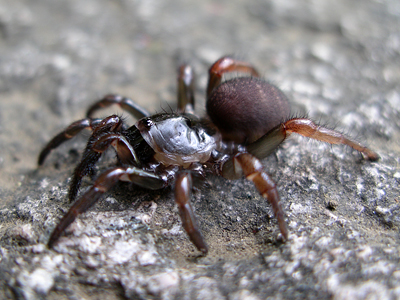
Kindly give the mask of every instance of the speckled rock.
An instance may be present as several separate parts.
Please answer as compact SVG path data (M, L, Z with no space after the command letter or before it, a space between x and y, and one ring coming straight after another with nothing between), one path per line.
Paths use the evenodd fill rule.
M277 299L400 299L399 229L400 137L400 3L394 0L318 1L158 1L85 1L15 0L0 2L0 19L0 295L1 299L212 299L244 300ZM206 257L200 256L188 239L182 227L170 188L151 192L122 183L72 224L52 250L45 247L50 233L70 205L67 200L70 175L82 152L89 133L83 134L52 152L41 169L36 166L38 153L48 140L71 122L84 117L86 108L96 99L111 92L129 96L149 111L158 112L176 109L176 66L179 61L189 61L197 71L196 111L203 115L208 66L223 54L234 54L256 65L265 78L283 90L291 101L293 115L305 115L354 137L378 152L382 160L374 163L364 161L359 154L345 147L328 145L293 136L263 163L278 185L290 232L289 241L283 244L270 205L256 191L251 182L211 177L194 191L192 201L210 251ZM97 174L114 163L111 152L99 164ZM99 114L123 113L117 108L111 108ZM94 178L84 179L83 189L89 187Z

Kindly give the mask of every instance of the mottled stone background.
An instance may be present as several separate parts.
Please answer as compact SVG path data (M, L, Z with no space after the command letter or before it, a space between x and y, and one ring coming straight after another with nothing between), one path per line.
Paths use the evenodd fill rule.
M399 183L400 179L400 2L377 0L298 0L248 1L73 0L69 1L39 0L0 0L0 298L35 299L207 299L400 299ZM351 135L378 152L382 159L376 163L365 162L359 153L345 147L328 145L293 136L263 163L278 184L291 233L289 243L280 244L278 228L269 204L259 196L252 184L243 180L234 182L210 176L204 185L194 192L193 203L210 250L208 256L200 257L182 229L170 190L150 192L121 183L103 200L73 224L54 249L48 250L45 245L51 231L70 205L66 198L70 174L78 160L89 132L55 150L39 170L36 165L38 153L49 139L73 121L83 117L87 106L106 93L114 92L129 96L151 112L175 109L177 63L184 59L194 66L198 75L197 112L203 114L207 69L212 62L224 54L233 54L256 65L265 78L282 88L292 102L293 114L304 115ZM99 164L99 172L113 164L113 158L111 154ZM121 110L110 108L104 115ZM84 189L93 181L86 178Z

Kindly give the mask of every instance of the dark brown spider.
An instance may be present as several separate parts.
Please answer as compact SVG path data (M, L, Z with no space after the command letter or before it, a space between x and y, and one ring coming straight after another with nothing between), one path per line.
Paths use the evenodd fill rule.
M90 107L86 118L73 123L50 141L40 154L38 164L42 165L50 151L77 134L83 129L88 128L93 130L88 142L81 161L75 169L69 192L69 201L75 201L83 177L93 172L93 168L103 152L111 146L115 149L118 162L116 166L100 175L91 187L76 201L51 234L48 244L50 248L78 215L88 209L119 181L126 181L150 189L160 189L174 184L175 197L180 213L184 229L195 246L205 254L208 250L199 228L190 202L193 179L203 179L207 171L231 179L236 179L244 176L253 182L262 196L268 199L271 204L283 237L288 239L288 232L275 183L263 169L260 159L265 158L292 133L333 144L345 144L360 152L369 160L375 161L379 158L376 153L338 132L318 125L306 118L289 118L290 108L288 100L278 88L259 78L258 72L252 65L229 57L223 57L214 63L209 70L209 79L207 91L207 112L209 119L197 117L194 113L194 80L192 68L187 65L180 66L178 77L178 113L163 113L152 115L129 99L116 95L108 95ZM93 113L99 109L114 104L118 104L140 121L130 127L126 126L119 116L113 115L101 120L92 118ZM229 72L249 72L253 77L240 77L221 83L223 74Z

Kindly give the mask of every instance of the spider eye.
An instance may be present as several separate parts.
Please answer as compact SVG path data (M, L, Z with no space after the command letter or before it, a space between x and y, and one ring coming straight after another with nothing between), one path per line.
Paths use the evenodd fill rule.
M144 122L144 126L148 129L155 123L149 118L147 118Z

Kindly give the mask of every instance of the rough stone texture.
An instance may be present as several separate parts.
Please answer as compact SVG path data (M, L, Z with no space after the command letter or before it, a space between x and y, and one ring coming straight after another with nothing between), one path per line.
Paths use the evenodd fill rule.
M400 166L400 5L399 1L346 0L224 1L120 1L86 0L56 1L0 0L0 260L0 298L37 299L252 299L400 299L399 231L400 219L399 192ZM291 99L293 114L309 116L355 137L379 153L382 159L376 163L364 162L358 153L345 147L328 145L293 136L273 155L264 160L266 168L277 182L291 233L289 242L281 244L277 225L267 202L258 195L251 183L241 180L235 182L212 177L194 193L193 202L210 249L208 256L200 258L182 230L170 189L150 193L122 183L105 199L71 225L54 249L48 250L45 245L51 231L70 205L66 199L69 177L83 147L88 134L67 143L52 153L41 169L35 167L39 151L49 139L72 121L83 117L87 106L104 94L114 92L129 96L150 111L168 110L175 107L175 68L181 57L192 63L198 74L197 107L199 114L204 113L204 93L209 65L222 54L234 54L255 64L266 78L281 88ZM111 155L100 164L100 171L113 163ZM87 178L84 188L93 180Z

